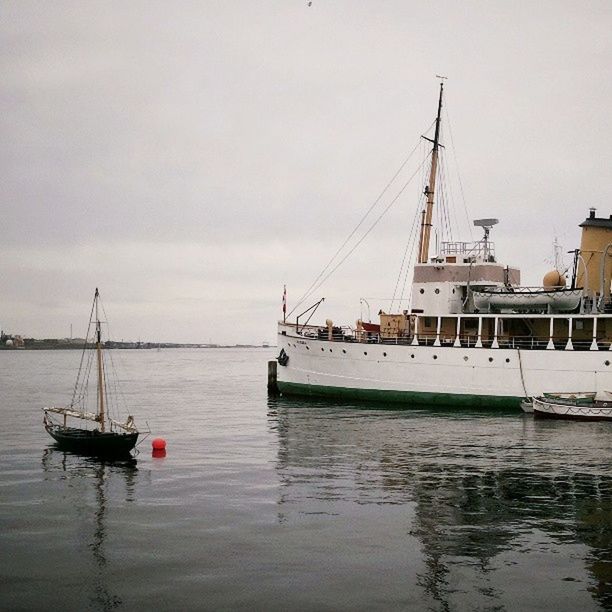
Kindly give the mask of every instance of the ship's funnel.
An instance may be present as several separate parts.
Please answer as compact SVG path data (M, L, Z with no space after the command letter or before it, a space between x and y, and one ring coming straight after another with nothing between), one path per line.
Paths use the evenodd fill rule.
M581 257L578 264L577 279L577 286L588 290L589 294L593 296L603 296L607 299L610 295L610 287L612 279L612 217L596 217L596 209L591 207L588 218L580 226L582 230L580 253Z

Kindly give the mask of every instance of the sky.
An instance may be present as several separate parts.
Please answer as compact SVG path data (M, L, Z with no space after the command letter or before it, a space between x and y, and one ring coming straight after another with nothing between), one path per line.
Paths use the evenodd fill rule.
M401 266L424 184L420 139L435 118L440 74L446 76L443 137L448 183L445 191L455 239L471 240L468 219L498 217L493 236L499 261L521 267L524 283L536 285L552 264L552 242L556 236L566 251L579 246L579 225L595 206L599 217L611 214L612 3L605 1L507 1L313 0L34 2L19 0L0 4L0 216L0 328L34 338L83 335L95 286L99 286L114 339L167 342L274 343L284 283L291 311L416 146L417 151L348 244L349 251L391 201L395 202L354 251L293 315L325 296L316 319L352 325L368 304L373 318L408 277Z

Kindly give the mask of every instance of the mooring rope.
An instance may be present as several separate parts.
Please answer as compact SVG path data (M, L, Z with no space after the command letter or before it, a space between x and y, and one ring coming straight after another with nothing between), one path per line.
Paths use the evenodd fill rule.
M521 353L520 348L517 348L517 352L519 365L519 369L521 378L522 385L525 397L529 400L529 395L527 394L522 364Z

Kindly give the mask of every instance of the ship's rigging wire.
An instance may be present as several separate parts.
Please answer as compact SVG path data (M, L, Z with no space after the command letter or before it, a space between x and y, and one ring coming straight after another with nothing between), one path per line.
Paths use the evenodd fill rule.
M70 407L74 406L75 402L83 397L83 386L88 376L89 371L87 367L82 379L83 362L87 351L87 346L89 337L93 314L95 303L95 299L92 303L88 325L80 361L78 373L73 392L72 398L70 403ZM77 393L80 388L80 393L77 399ZM88 353L88 361L90 360L90 356ZM87 377L84 376L86 372Z
M350 241L362 225L373 210L379 203L417 150L422 141L420 137L416 144L377 197L367 210L360 220L315 279L308 288L302 295L286 316L289 316L315 291L322 285L355 249L378 222L407 186L414 177L414 173L410 178L408 182L403 186L401 190L383 212L380 216L348 253L321 282L319 282L332 265L342 251ZM428 127L428 131L430 131L435 121ZM416 172L418 172L424 164L422 162Z
M110 366L110 375L106 378L112 385L113 392L110 395L115 417L117 421L122 413L122 407L128 406L120 384L116 366L115 365L115 361L112 354L113 350L112 349L104 352Z
M425 159L403 185L395 196L383 210L370 226L359 239L334 267L313 287L311 291L303 296L302 301L310 295L319 289L356 249L370 233L399 198L421 169L421 167L426 161ZM289 313L290 315L297 306L293 310Z
M448 229L447 241L454 241L453 227L458 227L458 217L456 203L452 190L452 183L449 179L448 174L448 166L444 157L441 164L441 174L443 178L441 182L441 189L442 189L446 215L446 221Z
M416 208L408 238L404 251L394 290L390 306L390 310L392 313L394 303L396 299L398 289L401 278L404 276L404 283L403 283L398 307L401 307L401 303L403 299L404 289L408 272L410 270L416 251L416 236L418 228L418 223L424 199L424 194L422 191L419 204ZM411 254L408 256L409 250Z
M431 153L423 155L423 161L416 170L402 186L397 194L351 248L338 260L341 254L379 203L422 143L424 151L427 145L422 138L417 143L384 188L315 279L289 312L287 316L293 314L298 307L324 284L364 240L398 199L420 171L421 173L421 186L425 186L429 179L426 162L431 159ZM438 253L441 242L453 240L453 218L456 225L459 217L449 178L445 156L439 156L436 216L437 222L434 234ZM391 311L397 298L400 308L403 301L409 272L413 268L416 257L416 245L418 241L419 218L423 207L423 189L414 215L391 300ZM446 117L446 121L463 207L471 240L473 241L473 234L459 169L450 122L450 118L446 103L443 108ZM429 132L435 124L435 119L425 132ZM399 298L397 296L402 276L403 276Z
M316 291L337 269L354 251L374 228L382 218L399 198L420 170L418 167L404 184L396 195L376 219L370 227L350 250L314 289ZM425 165L423 161L421 165Z
M438 173L436 185L436 204L435 208L436 214L435 237L436 239L435 252L439 254L442 242L446 242L453 241L454 237L453 235L452 208L454 203L450 189L447 173L446 155L441 153L446 149L442 149L439 153L438 162ZM440 135L441 140L444 140L445 131L442 127Z
M408 264L405 269L404 276L401 293L399 297L398 309L401 309L401 304L403 301L409 272L413 267L416 260L417 254L417 236L419 232L419 225L418 223L419 211L417 208L417 213L415 219L414 227L413 231L411 256Z
M115 417L118 420L122 412L122 410L126 408L128 404L119 381L119 377L111 349L106 351L104 353L110 367L109 376L106 378L112 383L114 392L110 394L111 399L114 403L113 407L114 411ZM112 337L108 320L103 303L101 303L104 317L107 322L107 335L109 339ZM121 360L119 354L117 359Z
M71 408L80 407L81 411L86 411L89 393L88 383L93 363L93 351L89 350L87 353L87 358L84 365L84 369L81 369L77 379L77 384L74 386L78 386L69 407ZM88 341L86 337L86 343Z
M473 241L473 236L472 225L470 224L469 213L464 193L463 185L461 179L461 175L457 158L452 131L450 116L448 112L448 98L443 108L443 111L446 116L446 124L448 129L455 167L460 190L461 198L466 219L466 222L470 236L470 241Z
M439 173L438 206L438 213L437 217L439 230L439 239L441 242L446 241L453 241L453 236L451 216L452 197L449 197L449 193L447 187L446 165L444 156L440 156ZM437 254L440 250L438 244Z
M455 240L453 229L459 226L459 216L456 200L453 194L452 183L446 155L439 152L438 179L436 189L437 193L435 241L438 254L442 242L451 242ZM414 236L411 230L403 255L390 306L392 312L396 298L398 300L398 309L400 309L408 283L408 274L414 266L416 245L418 230ZM472 227L469 222L469 215L465 199L456 155L447 105L443 106L446 116L445 124L448 128L448 133L452 149L456 173L460 188L461 200L470 236L473 241ZM421 183L424 187L429 179L429 171L424 166ZM424 205L422 194L416 213L416 221ZM403 274L401 289L398 299L398 287ZM445 134L445 125L442 128ZM444 139L441 132L441 141Z
M416 259L416 249L419 226L419 218L424 205L424 188L428 181L431 167L431 163L423 165L423 171L421 177L421 188L419 202L414 215L398 273L390 306L391 312L397 298L399 310L404 299L409 273L413 267ZM452 240L452 226L449 207L447 205L448 198L446 194L445 175L443 163L444 156L439 154L439 178L436 189L438 193L438 205L436 209L436 228L441 228L435 231L436 249L439 249L440 240ZM426 144L424 140L423 153L426 154ZM401 281L401 290L397 296ZM428 156L431 160L431 151Z
M398 274L390 307L392 312L395 300L398 299L398 309L401 309L401 305L404 300L405 291L408 284L408 274L413 267L416 259L416 252L417 238L419 231L419 226L418 222L421 211L424 205L424 194L422 189L421 197L414 216L411 228ZM446 204L443 175L442 174L438 183L439 202L437 218L438 221L437 226L443 229L446 228L446 234L439 235L436 231L436 242L439 246L439 239L452 239L452 225L450 221ZM403 275L399 299L397 296L398 287ZM424 173L422 183L425 184L426 176ZM409 251L411 255L406 259ZM442 156L438 158L441 160Z

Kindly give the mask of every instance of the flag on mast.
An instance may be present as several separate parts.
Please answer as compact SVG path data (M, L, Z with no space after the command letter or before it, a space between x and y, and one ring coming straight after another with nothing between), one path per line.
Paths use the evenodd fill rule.
M286 285L284 285L283 298L282 302L283 316L283 322L286 322L286 312L287 300L286 289Z

